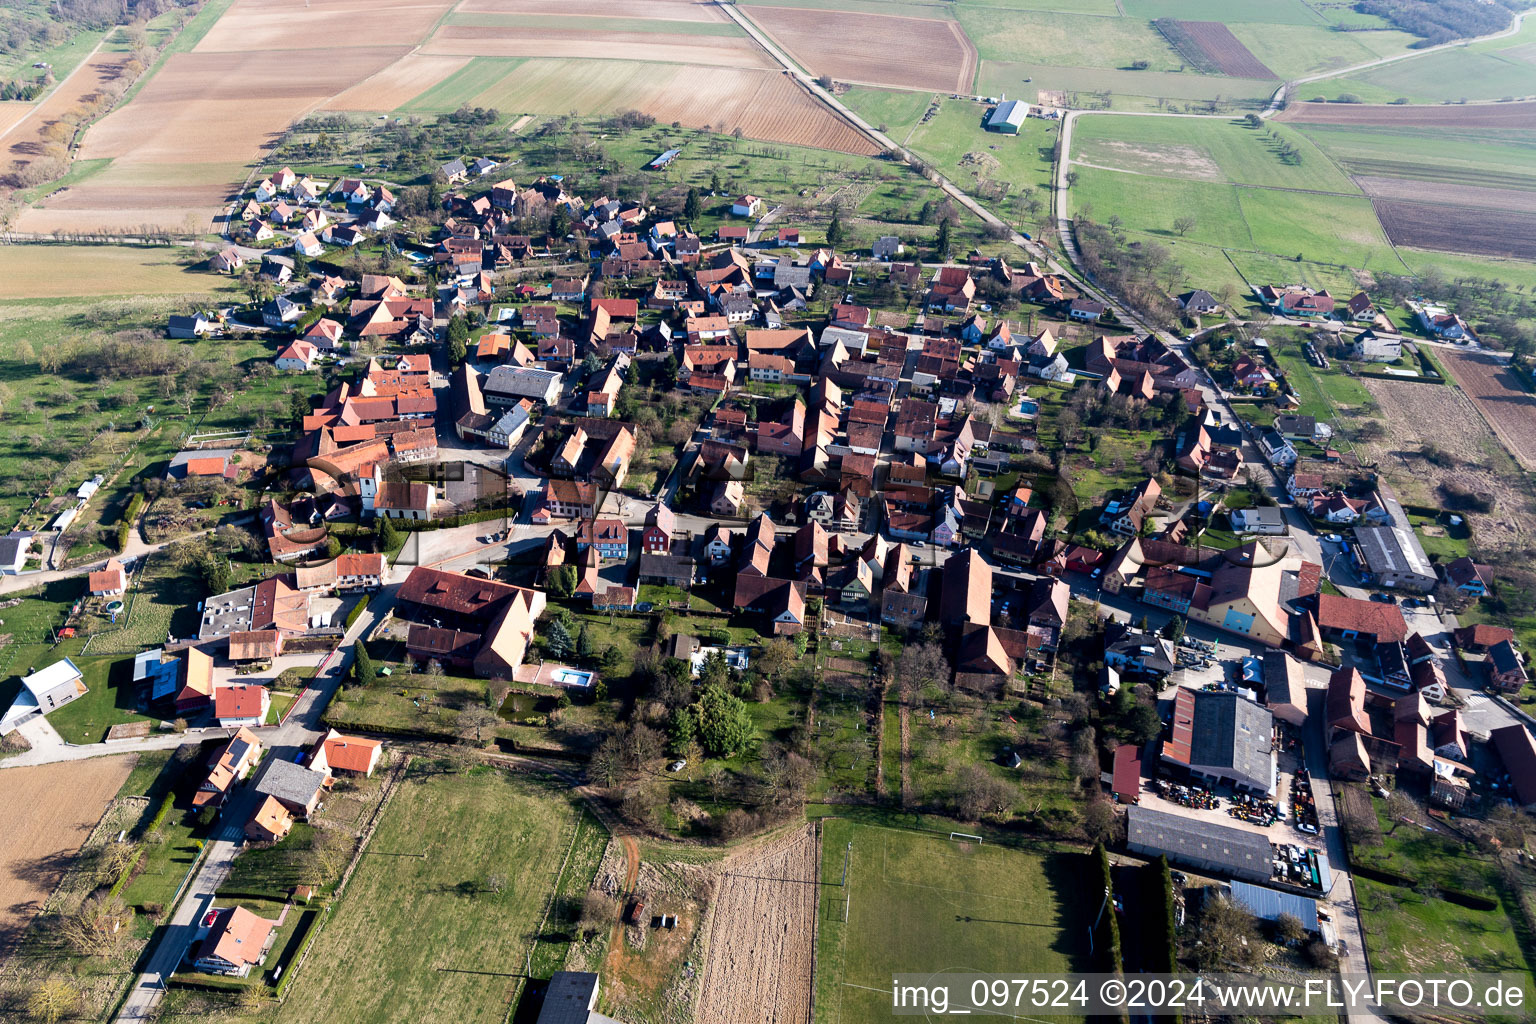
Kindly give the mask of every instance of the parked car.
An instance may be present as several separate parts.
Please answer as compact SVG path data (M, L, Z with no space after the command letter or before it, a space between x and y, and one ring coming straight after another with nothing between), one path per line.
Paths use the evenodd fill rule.
M686 767L687 763L685 759L680 759L669 764L668 769L671 772L677 772L682 770Z
M1338 533L1331 533L1326 535L1322 538L1325 542L1336 544L1342 543L1343 539Z

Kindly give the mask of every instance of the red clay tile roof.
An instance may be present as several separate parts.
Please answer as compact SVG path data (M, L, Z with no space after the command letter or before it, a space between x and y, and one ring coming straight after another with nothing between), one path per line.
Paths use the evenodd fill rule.
M1406 623L1398 605L1350 598L1321 592L1318 596L1318 623L1323 630L1348 631L1372 636L1379 642L1403 642L1408 634Z
M219 718L259 718L262 714L262 703L267 691L265 687L257 685L241 684L215 688L215 715Z

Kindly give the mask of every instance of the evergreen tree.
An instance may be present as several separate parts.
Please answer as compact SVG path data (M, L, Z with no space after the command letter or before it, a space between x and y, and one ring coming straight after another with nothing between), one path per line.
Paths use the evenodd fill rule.
M588 632L587 624L583 623L578 633L575 649L578 657L584 661L591 660L594 651Z
M369 686L376 677L376 671L363 639L358 639L354 645L354 660L352 668L352 678L357 685Z
M455 316L450 319L447 331L450 359L456 365L463 362L467 354L467 347L469 339L469 331L467 323L462 316Z
M376 537L380 550L391 551L398 547L401 542L399 534L390 517L380 515L378 519L376 530Z
M697 188L690 187L687 193L684 206L684 218L691 224L698 219L701 213L701 204Z
M836 249L843 240L844 233L839 210L834 208L826 233L826 241L829 248Z
M669 728L669 752L675 757L682 757L695 738L696 731L694 717L690 708L686 706L675 710Z
M936 254L942 260L947 260L950 254L951 246L951 231L949 218L945 218L940 222L935 245Z
M210 595L217 595L225 593L229 590L230 574L230 566L227 559L219 555L210 553L204 555L199 566L202 577Z
M296 426L302 423L303 418L311 413L310 401L307 395L296 391L290 398L290 418Z
M721 186L718 171L712 169L710 183L710 192L715 193L719 192Z
M569 631L563 622L555 618L550 624L545 636L547 653L551 658L558 659L566 657L571 653L572 641Z
M753 735L752 720L743 701L720 687L712 685L705 688L690 709L696 725L699 740L705 751L715 756L730 757L744 749Z

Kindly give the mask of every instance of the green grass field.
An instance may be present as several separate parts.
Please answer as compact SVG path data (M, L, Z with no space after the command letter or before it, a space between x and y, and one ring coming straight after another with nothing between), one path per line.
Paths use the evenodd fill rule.
M883 126L900 141L902 136L917 123L927 108L930 94L885 90L859 87L850 89L840 97L842 102L872 124Z
M474 57L467 65L401 107L399 113L432 113L454 111L494 86L524 62L523 58Z
M1182 73L1174 71L1145 71L1053 65L1046 63L983 59L978 76L977 89L987 95L1005 95L1034 100L1040 90L1088 93L1110 92L1110 103L1114 110L1182 112L1187 105L1198 101L1215 102L1242 110L1261 110L1275 88L1275 81Z
M1353 128L1337 126L1305 125L1299 129L1349 173L1454 184L1517 189L1536 190L1536 132L1473 130L1465 131L1398 128Z
M1259 59L1281 78L1293 78L1335 70L1406 52L1418 39L1412 35L1394 30L1342 32L1323 24L1287 26L1283 28L1261 23L1242 22L1230 25L1233 34ZM1301 88L1301 95L1307 97L1317 94L1306 90L1324 83L1312 83Z
M1124 0L1125 17L1152 20L1162 18L1196 21L1219 21L1231 24L1249 22L1293 26L1308 26L1320 24L1320 18L1301 0Z
M974 186L978 181L1005 181L1011 183L1016 191L1028 188L1047 192L1050 186L1053 166L1052 151L1059 130L1055 121L1027 117L1018 135L1012 136L985 131L981 124L988 108L983 104L945 99L936 117L915 129L908 140L908 146L963 188Z
M1072 160L1148 174L1204 180L1220 180L1271 187L1360 194L1359 188L1303 133L1289 126L1271 123L1256 129L1239 120L1161 118L1094 114L1076 118L1072 134ZM1294 163L1282 158L1282 146L1295 147Z
M213 294L231 295L235 287L230 278L211 274L180 247L49 245L12 245L0 247L0 300L152 295Z
M1007 972L1026 968L1037 975L1086 969L1086 894L1081 891L1087 859L1081 854L1031 853L989 844L960 844L935 836L829 819L824 823L822 878L834 882L823 885L818 938L816 990L817 1020L829 1024L860 1024L890 1019L891 979L896 973L939 971ZM834 883L842 876L844 851L852 843L848 890L848 923L843 923L845 891Z
M1174 257L1192 271L1198 263L1221 272L1224 280L1235 280L1230 271L1220 267L1214 252L1199 253L1197 246L1229 251L1233 255L1255 253L1306 263L1353 267L1402 274L1408 269L1394 254L1367 199L1130 174L1087 167L1078 169L1079 179L1069 195L1073 213L1087 209L1094 220L1104 223L1111 214L1118 215L1131 235L1146 235L1172 248ZM1182 237L1173 228L1175 220L1191 217L1195 225ZM1190 276L1187 282L1208 289L1211 283Z
M134 700L131 656L117 657L78 657L74 659L83 674L89 692L48 715L48 720L67 742L78 744L98 743L105 739L106 732L114 725L138 722L157 723L159 718L139 714Z
M984 7L959 6L954 14L984 59L1096 68L1128 68L1134 61L1147 60L1151 71L1172 71L1180 69L1182 60L1150 23L1126 18L1107 18L1088 15L1035 12Z
M521 985L524 960L533 942L577 824L577 813L569 800L524 779L491 769L448 776L420 761L401 783L345 892L312 947L306 970L276 1015L276 1021L366 1022L407 1019L425 1024L502 1024ZM487 881L492 874L506 877L501 893L488 892Z
M1368 70L1352 76L1305 85L1300 92L1305 99L1319 94L1331 99L1349 92L1370 103L1388 102L1401 96L1417 103L1431 103L1522 98L1536 94L1536 22L1528 19L1514 36L1444 50Z

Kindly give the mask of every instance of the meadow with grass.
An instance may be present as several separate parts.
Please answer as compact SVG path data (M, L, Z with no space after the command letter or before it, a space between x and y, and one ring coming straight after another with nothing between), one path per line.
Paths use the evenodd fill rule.
M580 806L531 780L484 766L456 775L423 759L410 766L346 889L312 947L307 969L273 1018L277 1021L369 1022L387 1018L446 1024L502 1024L521 989L525 962L540 941L541 926L582 815Z
M946 839L942 834L911 832L829 818L823 824L816 995L817 1019L828 1024L859 1024L890 1019L890 979L897 973L921 971L1007 972L1027 964L1031 972L1045 974L1087 969L1088 861L1084 853L1029 851L998 845ZM850 850L846 887L841 885L845 851Z

